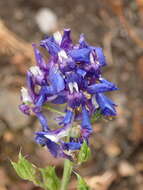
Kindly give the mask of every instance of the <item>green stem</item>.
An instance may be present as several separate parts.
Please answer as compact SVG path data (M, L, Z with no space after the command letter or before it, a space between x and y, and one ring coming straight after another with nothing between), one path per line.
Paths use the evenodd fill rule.
M48 105L45 105L42 107L52 112L56 113L60 115L65 116L65 114L64 113L57 110L53 108Z
M73 165L73 164L70 160L66 159L64 162L64 168L62 181L60 190L67 190L67 187L71 176Z
M66 159L65 158L64 164L64 168L62 181L61 185L60 190L67 190L67 188L71 175L73 167L73 164L70 160ZM48 105L47 105L42 106L46 109L47 109L52 112L56 113L60 115L65 116L65 115L64 113L57 110L53 108L52 108ZM68 141L69 139L69 135L66 140Z

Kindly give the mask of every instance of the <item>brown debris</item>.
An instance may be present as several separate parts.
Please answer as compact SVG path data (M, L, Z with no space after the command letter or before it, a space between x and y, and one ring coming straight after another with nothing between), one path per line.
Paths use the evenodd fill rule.
M93 190L108 190L108 188L113 182L117 177L116 173L113 171L106 171L103 175L91 177L89 178L85 178L85 180L87 183L92 189Z
M25 69L34 62L33 50L31 44L30 44L26 42L20 38L15 34L12 32L7 28L2 20L0 20L0 55L7 55L12 57L11 63L13 64L14 63L19 68L20 72L24 73L27 70Z
M138 59L137 66L137 70L141 79L143 79L143 56L142 56Z
M133 120L131 138L135 141L133 142L138 143L143 142L143 109L138 107L138 108L134 110Z
M110 1L110 4L114 13L117 15L120 20L121 23L124 28L125 28L129 35L136 44L141 48L143 48L143 40L141 39L140 38L136 32L135 28L128 22L124 15L123 1L122 0L116 1L112 0L108 0L108 4Z
M129 162L125 161L121 161L119 164L118 169L119 174L123 177L126 177L135 175L136 171L135 169Z
M119 156L121 152L121 149L117 143L113 141L114 142L110 142L104 145L105 146L104 149L105 153L110 157L113 158Z

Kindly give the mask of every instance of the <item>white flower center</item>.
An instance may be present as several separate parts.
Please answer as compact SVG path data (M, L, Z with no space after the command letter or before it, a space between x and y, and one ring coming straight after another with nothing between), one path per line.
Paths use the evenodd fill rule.
M62 37L61 33L58 31L53 34L54 40L55 40L57 44L61 45Z
M74 91L75 90L77 92L79 92L78 84L75 82L71 82L68 84L71 95Z
M96 107L94 108L98 108L99 106L96 100L95 95L93 95L91 100L93 105Z
M21 89L21 94L23 103L32 102L32 101L31 97L30 97L27 89L23 87Z
M68 129L63 130L57 134L53 134L52 131L50 135L50 133L45 135L44 136L52 141L56 143L59 142L60 139L64 137L68 136L70 128L66 128Z
M95 63L94 58L92 53L90 53L90 60L91 64Z
M64 60L68 59L68 57L65 51L63 50L62 50L58 52L58 56L60 61L62 62Z
M43 74L41 70L40 70L38 66L31 66L33 67L29 67L31 68L29 69L31 73L35 76L40 75L42 76Z
M75 82L73 82L73 88L77 91L75 92L79 92L78 84Z

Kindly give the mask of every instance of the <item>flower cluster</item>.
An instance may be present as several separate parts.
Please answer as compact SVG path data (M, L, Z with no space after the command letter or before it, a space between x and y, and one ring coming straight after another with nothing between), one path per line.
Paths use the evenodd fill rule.
M75 46L72 42L70 35L70 29L65 29L62 35L59 31L41 41L40 44L33 44L37 65L30 68L27 72L27 89L23 87L21 93L22 104L20 105L20 109L23 113L28 115L33 114L37 116L42 127L42 130L36 133L36 142L43 146L47 146L50 152L56 157L63 157L72 159L72 152L80 149L84 141L88 142L89 135L92 133L92 128L90 119L99 108L103 116L116 116L115 103L104 94L105 92L110 91L117 90L117 87L112 83L101 77L101 73L102 67L106 66L106 62L105 57L101 48L88 45L84 38L83 34L80 35L79 41ZM60 118L59 128L53 131L48 125L47 119L43 113L43 106L49 102L55 104L62 104L66 105L65 110L65 115ZM40 51L40 47L44 49L48 52L49 57L48 62L44 57ZM65 138L70 135L72 130L77 131L78 135L73 135L65 142ZM81 121L77 127L73 126L73 121Z

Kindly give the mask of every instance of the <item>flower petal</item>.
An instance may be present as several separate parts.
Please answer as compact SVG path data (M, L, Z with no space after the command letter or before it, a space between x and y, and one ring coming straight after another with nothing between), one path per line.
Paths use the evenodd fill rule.
M85 62L89 63L90 61L90 57L89 59L90 51L92 51L88 48L83 48L81 49L76 49L69 51L69 55L71 56L74 61L79 62Z
M105 66L106 64L105 56L104 56L102 48L98 47L95 47L95 49L99 63L102 65L100 66Z
M64 90L65 86L64 80L60 73L56 68L52 67L50 70L49 76L49 80L51 85L56 92L57 93L63 90Z
M115 103L103 94L101 93L97 93L96 96L96 100L99 106L102 111L102 113L106 116L115 116L116 115L115 104Z
M57 158L57 157L61 157L66 158L72 160L71 156L64 153L63 150L62 146L59 144L54 142L46 137L45 137L44 133L45 134L44 132L39 132L37 133L36 134L36 135L35 139L37 143L43 146L45 146L45 144L53 156Z
M87 91L88 92L91 94L100 93L109 91L118 90L118 89L115 84L108 81L104 79L100 81L102 81L102 83L94 84L90 86L88 86Z
M77 73L83 77L85 77L86 73L86 71L82 69L77 69Z
M45 86L41 88L40 92L35 105L39 107L40 107L44 104L46 100L47 94L53 94L52 88L51 90L50 87Z
M67 102L67 97L64 95L60 95L52 101L52 103L57 104L63 104Z
M89 136L89 135L92 131L92 127L90 121L89 114L86 108L85 107L84 105L82 108L82 125L83 133L83 137L85 137Z
M79 41L80 47L81 48L88 48L89 46L87 42L85 40L84 34L81 34L80 37Z
M29 115L30 115L30 106L26 104L23 104L19 105L19 108L24 114Z
M71 123L73 119L74 116L73 111L69 110L67 110L66 114L63 120L61 120L63 121L58 124L62 125L67 125Z
M48 123L46 118L40 111L39 113L35 113L43 129L43 131L49 131Z
M34 102L36 98L36 94L34 89L35 87L35 85L32 78L32 75L28 70L27 75L27 85L28 91L30 95L31 99L32 97L33 102Z
M45 61L40 52L38 48L36 48L36 44L32 44L33 48L34 48L34 52L37 63L37 66L39 66L39 68L46 70L48 70L48 66Z
M79 150L81 148L81 144L78 142L70 142L68 143L63 143L63 145L62 145L64 150Z
M55 42L50 39L52 38L48 38L46 39L41 41L40 44L42 47L46 48L49 53L53 56L56 56L61 49L60 49L59 45L55 43Z
M69 29L64 29L64 33L62 38L61 47L61 48L68 49L71 47L72 43L71 37L70 36L71 30Z

